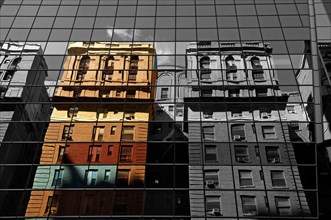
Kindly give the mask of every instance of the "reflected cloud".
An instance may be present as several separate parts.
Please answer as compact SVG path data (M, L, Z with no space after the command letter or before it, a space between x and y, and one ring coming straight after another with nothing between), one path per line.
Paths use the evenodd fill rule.
M170 54L173 54L170 47L166 44L158 43L156 42L155 44L157 55L169 55L167 56L159 56L158 59L158 65L162 65L169 64L171 63L170 58Z
M144 41L153 41L153 36L150 35L152 34L146 33L138 29L118 29L114 28L111 26L109 26L107 30L107 35L111 40L115 40L119 39L125 41L130 41L134 40L135 41L139 40Z

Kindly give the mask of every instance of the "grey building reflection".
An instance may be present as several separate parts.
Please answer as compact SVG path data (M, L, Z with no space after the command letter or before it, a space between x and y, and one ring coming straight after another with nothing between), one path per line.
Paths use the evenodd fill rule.
M1 120L0 129L0 164L4 164L0 167L0 189L14 189L31 188L35 169L31 164L38 163L41 147L38 142L42 140L50 113L49 97L46 89L44 83L48 70L46 62L42 56L43 52L39 44L12 42L6 42L0 45L0 116ZM13 191L0 191L0 212L6 215L24 214L24 211L27 204L28 196L24 191Z

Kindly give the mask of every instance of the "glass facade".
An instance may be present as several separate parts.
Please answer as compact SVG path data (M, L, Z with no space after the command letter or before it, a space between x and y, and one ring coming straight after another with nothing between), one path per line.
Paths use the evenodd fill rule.
M331 2L324 0L3 0L0 4L0 219L196 219L329 219L331 213L328 205L331 198L331 133L330 128L331 104Z

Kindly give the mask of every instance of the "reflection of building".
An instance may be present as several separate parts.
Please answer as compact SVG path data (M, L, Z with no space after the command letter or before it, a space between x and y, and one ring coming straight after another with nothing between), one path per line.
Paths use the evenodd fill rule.
M297 72L297 80L300 87L300 92L305 105L306 110L311 123L310 129L311 133L315 134L314 125L315 123L322 124L323 129L322 132L322 143L318 143L317 152L318 175L319 191L319 209L321 218L328 218L331 214L329 207L329 202L331 198L331 192L330 188L331 182L331 88L331 43L318 43L318 62L320 78L320 82L314 82L312 71L308 70L313 67L310 46L311 48L310 42L306 42L305 54L302 58L302 70ZM314 103L317 100L322 102L322 115L323 113L322 121L316 121L315 117L316 109ZM318 96L318 94L314 94L313 85L321 83L320 91L321 99ZM312 141L316 141L316 136L313 135Z
M123 44L94 42L96 43L72 43L68 50L69 55L64 66L65 71L53 99L53 111L50 124L47 131L40 161L41 165L37 168L26 216L69 215L93 215L116 214L137 215L142 214L144 195L142 190L144 186L148 121L155 118L154 106L150 104L154 100L155 90L156 73L152 70L155 50L152 44ZM113 187L124 188L139 188L136 190L121 190L113 191ZM110 188L109 190L97 190L94 188Z
M149 188L146 192L145 205L145 215L161 216L164 215L189 216L189 194L187 190L188 186L188 150L187 137L182 131L183 118L184 114L183 109L183 100L186 83L185 75L182 67L176 66L158 66L158 74L156 94L156 98L157 108L155 120L149 124L148 147L147 154L146 181L146 187ZM174 187L178 189L173 191Z
M0 148L0 163L9 165L0 167L0 189L30 188L32 184L31 174L34 168L29 165L38 162L35 158L41 148L37 142L42 141L44 131L49 114L50 109L48 104L46 104L49 100L44 84L45 77L47 76L47 66L43 58L40 56L43 52L39 44L27 44L11 42L3 44L0 50L0 116L1 120L0 129L0 139L1 143ZM0 192L0 212L6 215L16 215L16 207L20 206L25 207L27 202L23 191L17 192L12 191ZM11 164L21 164L21 166L9 166ZM30 143L22 143L23 140Z
M185 127L189 137L189 179L191 215L199 218L204 215L211 216L239 217L256 216L310 216L310 211L304 190L305 188L301 182L298 165L288 129L286 107L289 95L282 95L278 83L277 75L271 55L272 49L269 45L257 42L238 44L232 43L200 42L190 44L187 50L187 68L188 94L184 99L186 116L183 121L189 121ZM310 178L314 179L314 171Z

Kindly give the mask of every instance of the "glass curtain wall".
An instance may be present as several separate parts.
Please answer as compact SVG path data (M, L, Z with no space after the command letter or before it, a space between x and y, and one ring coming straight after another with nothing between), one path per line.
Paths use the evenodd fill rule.
M3 0L0 11L0 166L0 219L246 219L317 219L330 214L326 205L330 198L327 187L330 182L330 135L327 107L319 100L329 100L330 59L330 3L321 0L73 0ZM318 195L318 185L324 189L323 194ZM319 185L317 178L323 178Z

